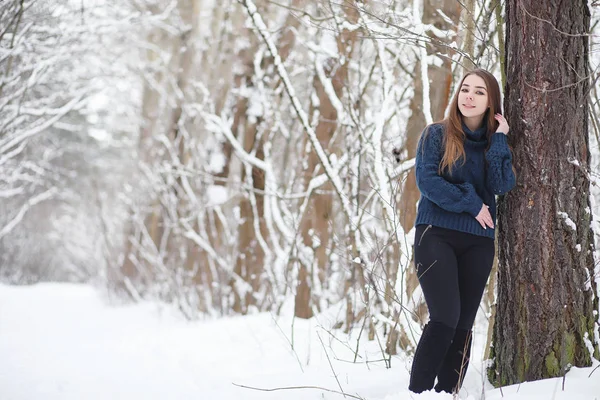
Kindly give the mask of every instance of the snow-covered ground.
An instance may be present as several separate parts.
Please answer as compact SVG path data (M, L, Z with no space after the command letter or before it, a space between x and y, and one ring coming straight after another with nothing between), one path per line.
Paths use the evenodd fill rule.
M407 391L411 357L399 356L392 358L392 368L386 370L377 341L361 343L357 363L353 363L356 340L336 330L334 338L328 328L333 320L331 311L309 321L292 320L290 312L279 318L267 313L256 315L189 323L167 306L150 303L116 307L108 305L104 296L89 286L65 284L41 284L27 287L0 286L0 400L125 400L192 399L196 400L261 399L344 399L342 395L311 387L319 387L370 400L393 400L416 399L422 400L453 399L450 395L430 393L415 395ZM550 400L600 400L600 368L591 373L600 363L585 369L572 368L564 380L553 379L494 389L485 380L482 359L486 328L485 319L479 318L476 325L473 360L460 395L460 399L515 400L529 399ZM267 392L241 387L237 385L266 389L291 388Z

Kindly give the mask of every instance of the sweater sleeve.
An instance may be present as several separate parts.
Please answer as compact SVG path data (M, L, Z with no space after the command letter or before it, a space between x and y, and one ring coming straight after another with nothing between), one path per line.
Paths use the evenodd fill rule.
M499 132L492 135L490 147L486 154L486 158L488 165L486 175L486 185L492 190L494 194L499 195L506 193L514 187L516 183L516 178L512 168L512 155L507 142L507 136Z
M428 133L423 132L419 141L415 165L416 179L417 185L422 195L440 207L448 211L457 213L466 212L470 214L474 217L478 215L483 205L483 202L475 190L474 186L469 183L453 184L438 174L438 170L443 154L442 150L443 144L443 132L439 127L431 126Z

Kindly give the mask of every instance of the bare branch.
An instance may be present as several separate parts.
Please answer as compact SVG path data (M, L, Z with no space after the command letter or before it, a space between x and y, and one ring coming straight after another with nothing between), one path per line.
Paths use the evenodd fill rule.
M277 388L273 388L267 389L263 388L259 388L243 385L232 383L234 385L243 388L255 390L268 392L288 390L307 389L312 389L321 390L353 398L359 400L366 400L362 397L325 388L316 386L297 386Z

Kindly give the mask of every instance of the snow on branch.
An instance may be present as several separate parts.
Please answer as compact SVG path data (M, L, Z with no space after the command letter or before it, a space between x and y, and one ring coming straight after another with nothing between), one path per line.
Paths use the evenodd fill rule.
M573 231L577 231L577 226L569 216L567 213L558 211L560 212L557 212L557 215L563 219L567 226L569 226Z
M245 151L243 147L235 137L231 131L230 126L221 118L215 115L207 113L203 113L204 118L209 122L213 124L206 127L210 130L217 131L223 134L231 144L235 150L237 155L241 158L243 162L250 164L255 167L266 172L268 169L268 165L263 161Z
M431 102L429 97L430 89L428 73L428 62L426 46L422 45L420 48L420 57L421 77L423 88L423 106L422 108L427 125L433 123L433 118L431 112ZM420 13L417 0L414 0L413 9L413 17L415 25L416 26L422 25L422 19ZM421 26L424 33L425 31L425 26Z
M393 196L389 189L389 178L386 174L383 167L383 154L381 148L384 126L384 124L389 114L393 113L393 109L394 96L391 94L393 91L391 75L386 66L385 52L381 43L377 43L377 47L384 78L383 83L383 103L380 110L379 115L375 120L376 121L372 139L374 151L374 180L382 198L382 204L385 218L389 223L391 228L394 224L394 210L392 206L393 200ZM393 229L396 235L396 240L400 239L398 229Z
M35 205L51 198L58 192L58 188L52 188L29 199L22 206L15 217L4 226L0 231L0 239L12 231L17 224L22 220L27 212Z
M13 135L10 135L0 141L0 153L3 154L13 147L33 136L42 132L51 126L63 117L69 112L75 109L76 107L81 106L82 102L86 100L85 95L90 93L89 89L85 89L78 94L66 104L54 113L53 117L46 120L42 123L27 130Z
M296 113L308 135L308 137L328 178L332 183L335 191L340 199L341 203L342 209L348 220L352 222L353 218L352 208L347 196L343 193L343 185L340 178L331 165L317 137L316 133L309 124L308 118L302 107L289 78L289 76L282 62L277 50L276 46L270 36L268 29L264 23L262 18L252 0L238 0L246 9L260 35L263 39L273 57L276 70L282 81Z

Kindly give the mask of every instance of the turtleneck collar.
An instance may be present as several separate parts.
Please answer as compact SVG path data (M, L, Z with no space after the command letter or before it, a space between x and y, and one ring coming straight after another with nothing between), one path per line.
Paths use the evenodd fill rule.
M464 132L466 136L465 140L474 143L472 144L479 143L487 143L486 133L487 131L487 125L484 120L483 125L474 131L472 131L468 128L464 122L462 122L463 133Z

